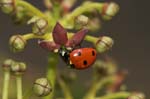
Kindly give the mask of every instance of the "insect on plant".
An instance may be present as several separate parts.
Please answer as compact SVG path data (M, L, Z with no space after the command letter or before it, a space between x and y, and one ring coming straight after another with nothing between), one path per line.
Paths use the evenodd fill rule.
M33 84L32 88L26 88L27 92L24 92L23 88L22 79L24 79L23 74L25 74L28 67L26 63L18 61L14 59L7 59L3 62L2 66L3 70L3 83L1 95L1 99L65 99L144 99L145 97L143 93L137 92L131 92L126 89L124 82L127 72L124 70L119 70L115 62L106 54L102 59L97 56L104 54L112 48L114 41L111 37L107 36L93 36L94 33L98 33L102 27L101 23L110 20L118 13L119 9L119 5L114 2L100 2L92 0L84 0L81 2L78 0L43 0L38 2L43 2L45 7L45 11L41 11L36 7L29 2L25 0L0 0L0 5L1 11L10 16L15 25L30 25L32 29L31 33L20 34L14 35L10 37L9 41L10 50L14 53L20 53L24 51L27 45L29 40L34 39L38 39L37 46L47 50L48 56L48 65L44 76L35 80L32 84ZM92 69L93 71L90 86L85 90L84 95L80 96L75 93L71 93L71 85L77 78L76 71L81 72L87 69ZM11 76L14 76L16 85L16 94L10 95L11 90L9 90L10 86L15 84L10 83ZM56 68L56 67L59 62L59 55L66 65L65 70L60 70ZM83 41L91 43L90 47L85 46L81 47ZM76 92L80 91L81 86L78 84L79 90ZM76 6L79 1L80 5ZM61 91L61 95L58 95L60 92Z

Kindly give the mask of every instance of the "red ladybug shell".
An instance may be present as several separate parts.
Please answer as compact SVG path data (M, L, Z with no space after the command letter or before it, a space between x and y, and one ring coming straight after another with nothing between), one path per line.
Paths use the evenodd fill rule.
M79 48L81 49L76 49L71 52L70 54L70 58L71 64L73 64L76 69L83 69L87 68L92 65L95 61L96 59L96 54L97 56L96 51L96 50L92 48Z

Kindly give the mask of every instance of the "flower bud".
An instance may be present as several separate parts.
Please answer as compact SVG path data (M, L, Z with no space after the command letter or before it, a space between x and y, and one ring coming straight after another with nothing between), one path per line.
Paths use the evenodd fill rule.
M47 31L48 27L48 23L45 19L41 18L37 19L34 23L33 29L33 33L35 33L37 35L42 35Z
M1 0L0 2L2 11L5 13L9 14L10 13L14 10L15 4L15 0Z
M102 10L102 17L107 20L111 19L112 17L116 15L116 14L119 10L119 6L115 3L113 2L109 2L111 3L105 3Z
M11 15L11 17L14 23L19 25L20 24L24 24L29 20L30 16L29 17L28 12L24 9L25 8L21 6L17 6L14 13Z
M44 0L44 4L48 10L51 10L53 6L51 1L49 0Z
M99 18L93 18L91 19L90 19L87 26L89 29L89 30L94 31L95 31L101 28L101 20L100 22Z
M116 92L120 90L121 88L121 86L125 80L126 74L127 76L127 71L124 70L122 71L117 72L114 76L114 82L111 83L108 87L108 92Z
M11 67L11 65L12 65L14 61L12 59L8 59L6 60L5 60L2 66L4 70L5 71L9 71Z
M126 99L145 99L145 95L142 93L141 93L136 92L132 94Z
M22 75L26 70L26 64L22 62L14 62L11 66L11 72L15 75Z
M38 79L34 82L34 84L33 89L35 94L38 96L41 96L42 97L47 95L51 93L49 92L52 92L52 88L50 84L49 85L49 81L45 78L40 78Z
M24 36L19 35L15 35L11 37L9 43L10 47L13 52L19 52L23 51L25 47L27 42L26 41L23 37Z
M102 36L104 37L100 37L96 43L96 48L99 53L102 53L110 49L112 46L114 42L115 41L111 40L113 39L107 36Z
M63 0L61 4L61 5L63 9L64 13L68 13L74 4L75 4L76 0Z
M87 25L89 20L87 16L81 15L76 18L76 23L83 26Z

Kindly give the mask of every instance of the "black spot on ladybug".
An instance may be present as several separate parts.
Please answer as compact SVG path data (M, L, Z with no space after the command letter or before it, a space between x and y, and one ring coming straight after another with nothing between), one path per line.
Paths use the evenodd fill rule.
M81 52L78 52L78 56L81 56Z
M83 62L84 65L87 65L87 61L85 59Z
M93 50L92 52L92 56L95 56L95 52Z

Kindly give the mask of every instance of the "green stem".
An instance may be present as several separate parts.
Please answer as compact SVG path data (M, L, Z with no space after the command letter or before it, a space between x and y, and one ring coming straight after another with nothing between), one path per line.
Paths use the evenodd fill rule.
M113 80L113 78L111 77L108 77L104 78L100 80L95 80L92 85L91 87L83 99L94 99L95 96L98 90L100 90L108 83L112 82Z
M117 92L119 93L115 93L109 94L101 97L97 97L94 99L126 99L132 94L128 92Z
M17 90L17 99L23 99L22 96L22 76L18 75L16 77Z
M61 78L59 76L58 80L58 84L59 83L62 90L64 94L64 99L73 99L73 97L72 96L68 85L66 85L65 81Z
M21 6L25 8L28 12L29 10L29 14L30 13L34 16L44 17L42 18L46 17L45 16L41 11L29 3L25 1L21 0L16 0L17 2L17 6Z
M85 2L85 3L78 7L72 12L69 14L68 14L61 19L60 22L64 25L62 26L69 27L74 27L71 25L74 25L74 19L78 16L86 12L92 12L94 10L98 10L100 13L102 9L104 3L99 3L89 2Z
M50 53L48 57L48 62L47 73L46 74L47 78L50 82L52 86L53 90L51 94L43 98L44 99L53 99L55 88L56 74L56 66L58 63L58 61L57 54L53 53Z
M42 12L38 9L29 3L25 1L21 0L17 0L17 5L20 6L24 7L24 10L25 8L31 17L36 16L41 17L48 21L48 25L50 29L51 27L50 31L51 30L53 25L49 23L53 23L52 22L50 22L54 20L49 20L49 17L48 17Z
M3 91L2 95L2 99L8 99L8 92L9 84L10 76L10 72L9 71L5 71L4 74L4 80L3 85L4 83L3 88L3 90L2 93Z
M33 88L31 88L31 89L27 91L23 97L23 99L29 99L29 97L31 97L33 93Z
M58 19L60 18L60 10L61 8L59 4L54 4L53 9L53 20L54 18L55 22L59 20Z
M97 42L98 38L99 37L90 36L92 35L86 35L84 39L85 40L87 41L95 44ZM68 34L68 38L70 38L75 34L73 33L68 33L67 36Z
M23 36L25 40L36 39L41 39L53 41L52 37L52 33L45 33L45 35L39 36L32 33L30 33L23 35ZM86 40L87 41L95 44L97 42L98 38L90 35L86 35L84 40ZM73 33L68 33L67 36L68 34L68 38L70 38L75 34Z
M51 33L46 33L45 35L39 36L32 33L28 33L24 35L23 34L23 38L26 40L35 39L41 39L48 40L52 40L52 38Z

